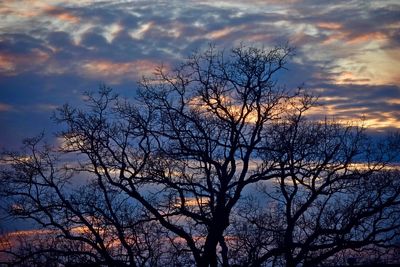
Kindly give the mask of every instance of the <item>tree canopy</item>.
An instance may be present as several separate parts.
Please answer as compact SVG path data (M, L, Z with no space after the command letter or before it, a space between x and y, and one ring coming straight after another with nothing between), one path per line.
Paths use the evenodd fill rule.
M377 259L399 246L400 214L400 187L399 170L394 164L400 150L398 134L377 142L369 138L362 126L311 115L318 99L303 88L287 89L277 81L292 51L288 46L270 49L240 46L226 53L211 47L204 52L195 53L175 69L158 68L153 77L143 78L136 99L130 100L114 95L111 89L103 85L97 94L87 93L85 108L77 108L66 105L58 110L55 120L62 125L58 146L47 146L40 137L25 140L25 151L3 153L0 181L1 194L7 197L8 211L13 216L32 219L46 230L46 239L28 243L30 249L17 253L12 247L3 249L15 262L22 263L51 259L70 264L94 263L107 266L238 266L315 266L328 263L334 257L348 257L356 253L368 253Z

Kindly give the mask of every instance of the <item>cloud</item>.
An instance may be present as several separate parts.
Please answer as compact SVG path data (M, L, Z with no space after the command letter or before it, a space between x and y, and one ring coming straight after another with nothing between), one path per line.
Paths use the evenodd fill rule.
M0 73L7 76L12 75L16 75L22 72L36 68L36 66L31 64L33 61L37 64L42 64L49 59L49 55L41 50L32 49L29 53L23 54L16 54L0 53Z
M99 78L108 82L112 84L118 84L121 80L128 79L133 79L138 80L144 75L151 75L159 64L148 60L140 60L129 62L116 62L105 60L98 59L100 60L91 60L84 62L80 67L84 75L88 77Z
M43 10L43 15L47 15L54 18L64 22L74 23L78 23L80 20L80 18L72 13L73 12L70 12L65 8L49 5L50 6L45 6Z
M16 75L22 72L34 69L48 60L50 56L51 50L42 44L42 41L25 34L4 34L0 36L0 75Z
M399 126L400 78L397 71L400 61L400 36L399 23L400 5L395 1L327 1L307 0L279 1L275 0L229 1L115 1L76 1L53 0L45 1L9 0L0 5L2 24L0 34L0 97L2 105L8 105L20 112L12 117L7 116L10 112L1 112L1 122L8 130L0 134L0 140L12 140L14 133L22 130L26 133L37 131L38 125L50 116L52 108L66 102L77 103L83 90L95 90L100 82L111 84L121 91L133 96L134 84L142 75L151 74L156 66L162 63L171 67L179 63L195 50L200 50L215 42L219 47L228 49L241 43L270 47L288 42L296 48L296 55L288 62L289 71L278 74L279 81L291 89L304 83L304 87L320 96L321 102L327 105L325 111L345 119L359 118L362 114L369 116L372 125L382 125L386 122ZM26 106L36 111L36 115L30 119L31 114ZM8 111L9 106L1 106L3 111Z
M14 109L12 105L7 104L3 103L0 103L0 112L6 112L10 111Z

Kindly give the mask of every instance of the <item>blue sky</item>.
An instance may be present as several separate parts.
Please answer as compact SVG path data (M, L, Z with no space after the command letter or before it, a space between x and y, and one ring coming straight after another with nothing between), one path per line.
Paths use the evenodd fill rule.
M56 108L65 103L80 103L84 91L95 91L100 84L105 83L127 97L135 97L136 82L144 75L150 75L156 66L162 63L168 67L172 67L197 49L202 50L211 42L224 49L244 43L244 44L268 47L288 43L296 48L296 55L290 60L288 72L282 76L280 82L290 87L301 85L318 95L323 106L314 111L346 121L365 118L364 124L374 130L384 131L390 128L400 128L400 7L399 1L365 1L269 0L235 1L117 1L9 0L0 2L0 118L0 147L17 148L22 139L45 131L49 134L57 129L50 117Z

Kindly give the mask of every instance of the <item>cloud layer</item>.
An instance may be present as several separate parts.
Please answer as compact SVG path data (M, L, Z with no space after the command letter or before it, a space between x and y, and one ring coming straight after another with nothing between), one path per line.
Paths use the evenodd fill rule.
M296 54L289 66L289 72L281 78L281 82L290 86L305 84L306 88L318 94L327 114L346 120L364 117L368 126L381 129L389 127L400 128L400 29L400 6L397 1L336 1L298 0L284 1L271 0L233 1L93 1L33 0L11 0L0 4L0 86L0 122L4 129L0 134L0 146L17 144L21 138L37 133L42 130L52 131L51 113L56 107L66 102L77 102L84 90L95 90L100 83L106 83L127 94L134 95L135 83L142 75L149 75L158 64L174 65L195 50L205 48L210 42L228 48L242 43L256 45L272 46L287 43L296 47Z

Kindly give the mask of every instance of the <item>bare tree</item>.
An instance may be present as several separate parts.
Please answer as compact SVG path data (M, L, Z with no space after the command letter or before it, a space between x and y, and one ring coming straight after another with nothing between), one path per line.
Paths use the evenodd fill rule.
M398 141L393 142L388 139L375 145L363 134L362 129L325 122L319 123L302 121L298 116L275 125L270 141L265 143L266 150L264 162L279 162L280 175L274 178L274 182L261 185L259 188L263 197L246 203L235 217L234 232L239 232L245 227L234 246L239 255L245 247L248 252L241 261L245 266L259 266L266 262L279 266L314 266L331 260L341 252L350 257L352 251L358 251L361 257L375 260L391 251L390 247L398 247L400 205L399 201L400 187L399 172L397 168L385 163L397 156ZM334 265L339 263L336 258Z
M9 210L15 216L33 219L43 227L55 231L57 239L66 240L69 245L53 251L62 258L66 253L84 255L89 261L110 266L155 266L168 264L174 266L292 266L315 266L340 253L355 249L391 247L399 233L399 214L400 186L397 170L390 165L399 152L399 140L395 138L379 143L371 142L360 127L349 126L326 120L312 120L306 116L317 100L302 89L288 90L278 85L277 78L292 51L287 46L269 50L243 46L226 53L217 51L212 47L204 53L196 53L175 70L157 69L154 77L142 79L137 99L130 101L114 96L109 88L102 87L98 95L87 94L87 109L77 109L65 105L56 116L56 120L66 126L59 134L60 145L56 148L40 145L40 138L27 140L28 153L8 153L2 158L5 164L1 174L2 192L11 203Z
M104 264L108 266L125 266L120 262L129 262L131 266L139 266L147 264L154 266L162 253L159 227L153 224L144 211L140 208L125 195L100 181L85 175L73 176L84 167L79 165L73 166L62 159L51 152L48 147L38 147L39 138L26 140L26 146L32 152L28 157L9 153L5 161L11 163L12 169L6 170L2 173L4 180L2 191L8 197L9 207L9 213L13 216L30 219L36 222L42 229L34 230L27 234L22 233L11 243L20 244L9 250L2 250L8 255L14 257L14 262L31 266L43 266L43 261L36 261L46 256L51 262L69 263L74 262Z

